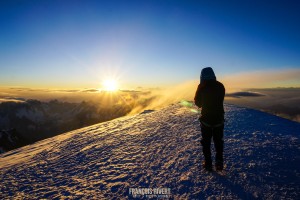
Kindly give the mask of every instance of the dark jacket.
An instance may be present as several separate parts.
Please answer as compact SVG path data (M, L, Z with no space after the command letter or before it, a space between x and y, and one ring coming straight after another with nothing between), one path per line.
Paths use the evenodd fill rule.
M201 116L199 120L211 125L215 125L223 122L224 120L224 109L223 104L225 93L225 89L222 83L219 82L215 80L206 80L199 84L196 92L194 100L196 105L200 108L202 107Z

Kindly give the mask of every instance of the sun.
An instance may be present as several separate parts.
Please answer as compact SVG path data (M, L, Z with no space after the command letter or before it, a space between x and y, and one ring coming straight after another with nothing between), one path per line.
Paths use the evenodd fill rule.
M104 80L102 85L104 90L107 91L111 91L111 92L119 90L118 89L118 85L116 80L112 79L108 79Z

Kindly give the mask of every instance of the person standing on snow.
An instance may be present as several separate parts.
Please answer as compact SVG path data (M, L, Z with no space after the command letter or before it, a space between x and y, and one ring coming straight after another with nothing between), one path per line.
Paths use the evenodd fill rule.
M207 67L202 69L201 73L200 82L197 89L194 100L196 105L200 108L202 108L201 113L200 120L202 136L201 143L203 148L203 152L205 160L203 163L203 167L210 172L212 170L211 147L210 149L212 137L214 142L216 152L216 156L215 165L216 170L223 170L223 148L224 144L223 140L224 120L224 109L223 104L225 93L225 89L222 83L218 82L216 79L215 73L211 67Z

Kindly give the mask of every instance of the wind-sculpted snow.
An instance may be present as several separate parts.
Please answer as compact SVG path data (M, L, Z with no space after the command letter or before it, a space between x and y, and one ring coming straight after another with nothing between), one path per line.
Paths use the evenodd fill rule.
M31 145L0 155L0 172L1 184L0 199L13 198L38 199L44 198L71 199L85 198L100 199L130 199L134 197L129 194L129 188L170 188L173 199L200 199L221 197L225 199L298 199L300 189L300 151L299 142L300 124L261 112L226 104L225 147L225 160L226 166L224 174L212 173L203 171L201 165L203 158L201 153L202 149L200 145L201 134L197 114L185 107L175 104L158 111L146 112L137 116L126 117L80 129L35 143Z

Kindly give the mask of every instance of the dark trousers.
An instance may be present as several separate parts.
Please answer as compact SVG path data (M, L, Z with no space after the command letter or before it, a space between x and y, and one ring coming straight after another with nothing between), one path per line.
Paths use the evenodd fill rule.
M205 125L201 123L201 128L202 136L201 143L203 148L203 152L205 159L206 162L210 163L212 162L211 157L211 140L213 137L214 146L215 144L216 158L216 163L224 164L223 163L223 150L224 146L223 135L224 125L219 126L214 128L206 126Z

